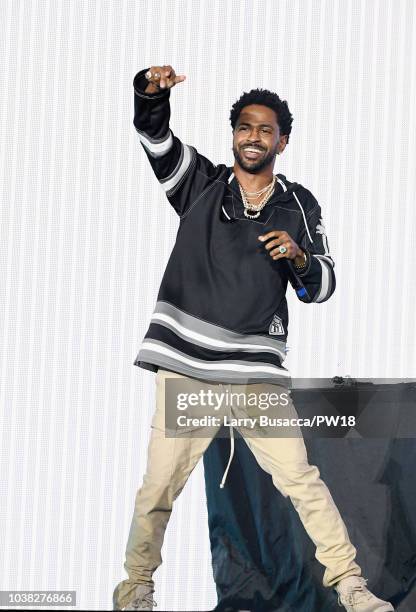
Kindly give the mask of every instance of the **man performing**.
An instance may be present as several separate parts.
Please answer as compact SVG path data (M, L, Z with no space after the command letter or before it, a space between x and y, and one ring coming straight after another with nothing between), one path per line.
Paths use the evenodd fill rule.
M211 441L209 437L165 437L165 384L170 378L209 382L214 390L225 387L232 392L243 389L247 392L259 383L269 383L283 389L289 374L282 364L285 357L288 317L285 294L289 280L301 301L306 303L327 301L335 289L335 278L319 204L309 190L273 172L275 157L285 149L291 132L292 116L286 103L271 91L256 89L242 95L232 108L230 118L233 134L234 166L214 165L192 147L182 143L169 129L171 88L186 79L184 75L177 75L171 66L155 66L138 73L134 79L135 127L154 172L180 219L178 234L160 288L153 317L134 364L156 372L156 409L153 419L147 467L142 486L138 492L127 546L125 567L129 577L118 585L114 592L114 609L153 610L153 573L161 563L161 549L172 506L192 471ZM390 604L379 599L370 592L355 560L356 550L349 540L346 528L334 502L316 467L309 464L302 436L286 438L254 437L246 435L245 440L261 467L271 474L274 483L283 495L289 496L308 534L316 546L316 557L325 568L323 584L336 589L340 602L348 612L386 612L394 609Z

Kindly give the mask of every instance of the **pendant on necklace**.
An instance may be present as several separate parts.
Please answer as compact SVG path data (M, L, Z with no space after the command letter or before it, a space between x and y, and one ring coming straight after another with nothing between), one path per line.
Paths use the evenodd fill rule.
M244 214L247 218L251 219L255 219L259 217L261 212L260 210L256 211L251 209L244 208Z

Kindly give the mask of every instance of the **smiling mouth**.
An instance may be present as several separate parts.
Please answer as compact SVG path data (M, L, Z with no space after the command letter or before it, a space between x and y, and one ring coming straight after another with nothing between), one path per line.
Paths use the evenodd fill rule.
M256 147L243 147L243 153L246 158L251 159L256 159L262 155L263 151L263 150Z

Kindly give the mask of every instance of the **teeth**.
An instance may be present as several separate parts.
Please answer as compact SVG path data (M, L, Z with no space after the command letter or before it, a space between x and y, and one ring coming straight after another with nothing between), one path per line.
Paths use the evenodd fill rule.
M246 148L243 150L256 153L260 153L262 151L259 149L250 148Z

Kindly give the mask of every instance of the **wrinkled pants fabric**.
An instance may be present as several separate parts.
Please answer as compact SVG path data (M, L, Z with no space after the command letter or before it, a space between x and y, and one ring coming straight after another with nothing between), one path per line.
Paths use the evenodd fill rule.
M152 574L162 562L161 551L165 532L172 510L173 503L182 490L195 466L204 453L219 428L209 428L210 437L193 436L191 431L186 437L165 437L165 380L175 378L188 378L176 373L159 369L156 378L156 409L153 417L151 436L148 449L147 466L142 485L136 496L134 511L127 544L125 567L129 578L121 582L115 589L113 599L115 609L122 609L132 600L136 584L144 583L153 586ZM356 550L350 541L345 525L326 485L321 479L318 467L309 464L305 444L298 429L295 436L283 438L257 437L245 427L237 427L261 467L271 475L274 485L285 497L289 497L301 520L306 531L316 546L316 558L325 568L323 584L329 588L345 577L362 573L355 560ZM248 392L259 385L210 383L210 388L218 392L225 388L234 393ZM286 409L288 416L298 416L291 400Z

